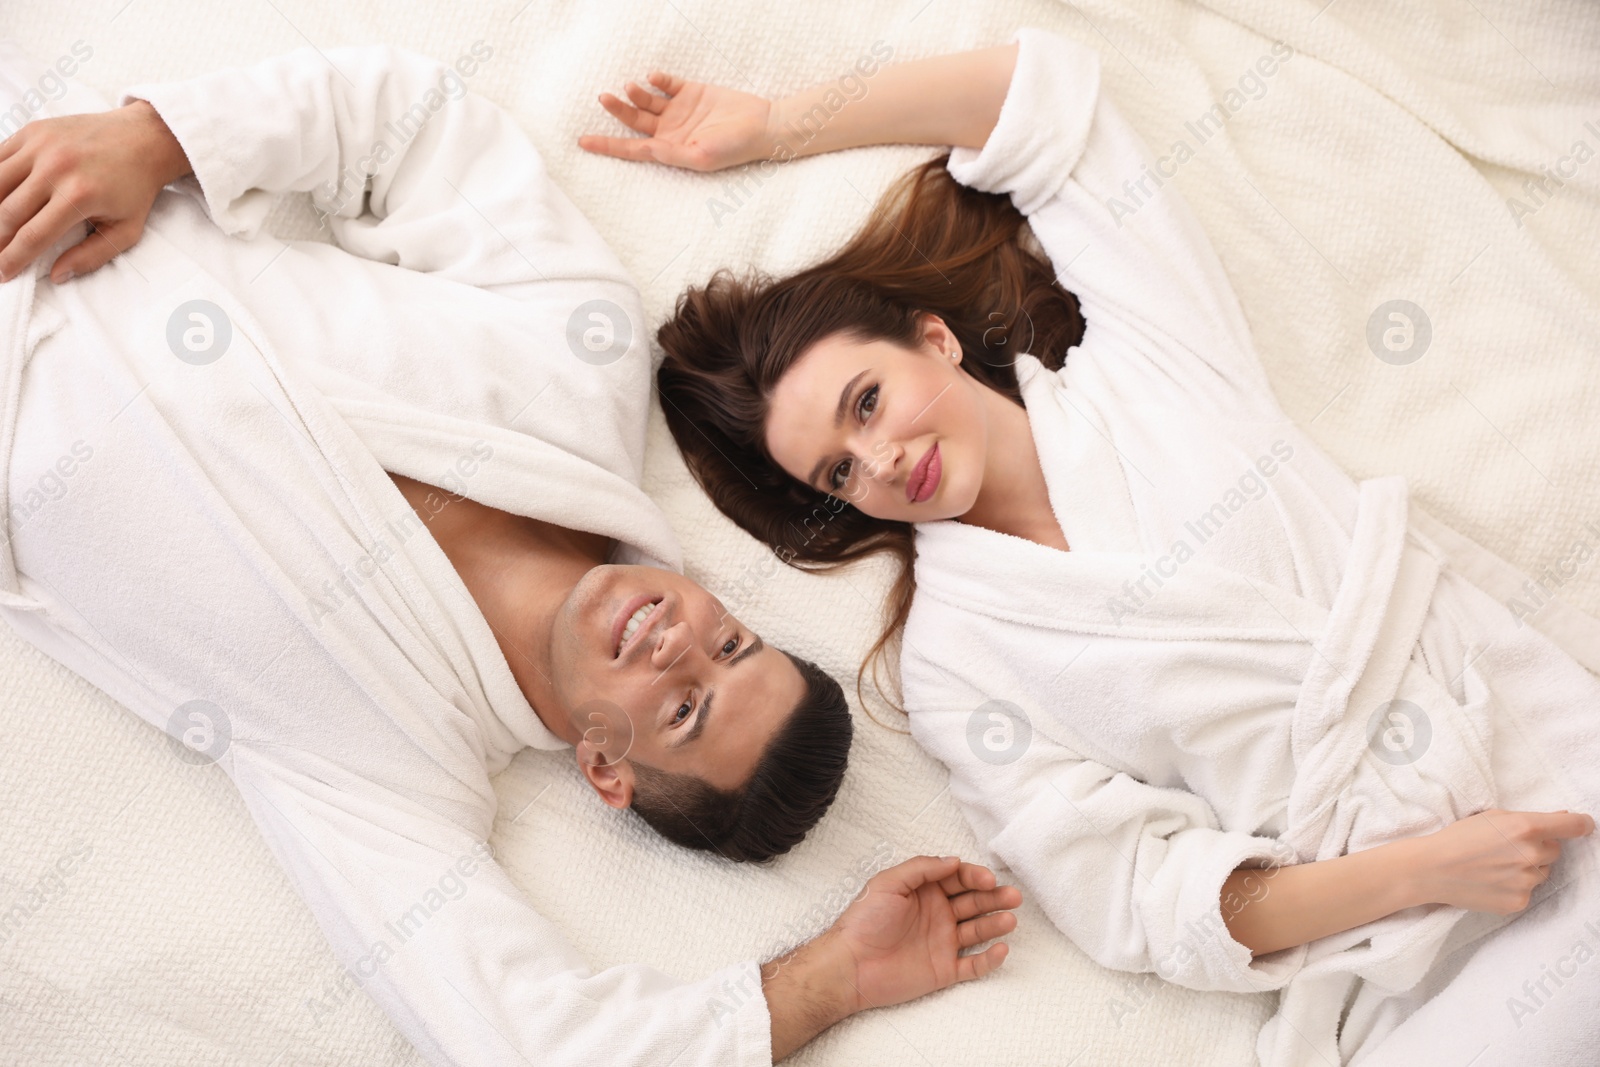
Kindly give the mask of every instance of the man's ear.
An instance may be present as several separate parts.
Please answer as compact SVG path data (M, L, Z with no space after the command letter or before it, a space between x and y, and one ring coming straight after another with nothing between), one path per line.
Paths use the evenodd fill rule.
M626 759L607 764L603 752L581 740L575 750L578 764L588 783L603 803L614 808L622 809L630 806L634 790L634 776L631 765Z

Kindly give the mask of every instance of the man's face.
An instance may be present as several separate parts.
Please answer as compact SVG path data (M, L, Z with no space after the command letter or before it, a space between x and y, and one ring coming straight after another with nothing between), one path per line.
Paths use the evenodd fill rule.
M581 738L577 746L578 760L604 801L622 808L632 801L631 762L700 778L720 789L733 790L747 782L767 744L797 706L806 686L786 654L765 644L698 584L673 572L652 567L607 565L592 569L578 582L559 611L551 636L552 683Z

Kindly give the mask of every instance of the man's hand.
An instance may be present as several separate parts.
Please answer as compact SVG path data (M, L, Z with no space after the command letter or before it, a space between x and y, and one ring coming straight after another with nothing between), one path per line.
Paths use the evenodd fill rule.
M98 268L139 240L156 196L164 185L191 172L191 167L180 145L152 106L142 100L111 111L38 120L28 124L0 145L0 281L10 280L71 229L89 224L93 232L58 257L50 273L58 284Z
M792 954L763 967L763 986L772 1022L772 1059L780 1060L830 1026L857 1011L901 1003L992 972L1005 960L1009 947L1000 942L977 954L960 957L959 951L1015 930L1016 918L1010 911L1022 902L1016 886L997 886L992 870L954 858L922 856L888 869L869 879L863 891L828 931Z

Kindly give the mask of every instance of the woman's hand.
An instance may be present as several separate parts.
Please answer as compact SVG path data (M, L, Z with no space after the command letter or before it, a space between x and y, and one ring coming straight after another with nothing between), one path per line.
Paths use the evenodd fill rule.
M1560 858L1563 840L1585 836L1593 831L1595 823L1589 815L1564 811L1551 813L1507 811L1492 809L1464 819L1424 837L1414 839L1418 851L1418 890L1424 900L1507 916L1527 908L1533 890L1549 878L1551 865Z
M140 101L109 111L32 121L0 145L0 281L11 279L70 230L88 223L93 228L87 239L62 253L51 269L52 280L59 283L96 269L138 241L157 194L165 184L190 172L189 161L158 113L147 102Z
M590 152L635 161L651 161L698 171L713 171L768 157L776 144L769 127L773 111L772 102L758 96L718 86L692 82L658 71L647 78L660 94L631 82L626 87L628 102L606 92L598 98L604 109L644 138L583 135L578 146Z

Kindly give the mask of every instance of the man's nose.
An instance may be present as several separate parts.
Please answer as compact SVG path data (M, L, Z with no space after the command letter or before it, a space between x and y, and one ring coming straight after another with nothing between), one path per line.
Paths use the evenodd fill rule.
M687 661L694 646L693 632L687 621L680 619L669 625L664 627L651 657L652 666L663 673Z

